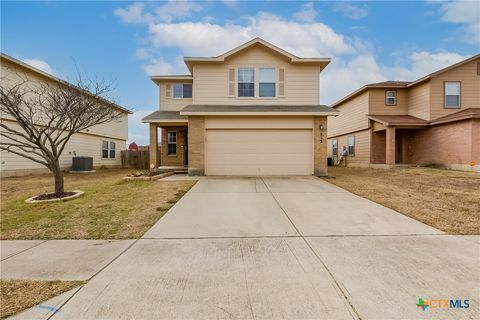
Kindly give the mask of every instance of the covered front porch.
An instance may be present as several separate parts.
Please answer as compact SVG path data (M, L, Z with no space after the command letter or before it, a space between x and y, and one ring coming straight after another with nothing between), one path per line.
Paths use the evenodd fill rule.
M371 164L383 164L391 166L396 165L408 165L415 164L415 158L416 138L428 125L427 121L407 115L390 115L372 116L368 118L372 121L371 126L372 130L371 135Z
M150 168L159 168L168 171L185 171L188 167L188 121L186 116L182 116L179 111L156 111L141 120L145 123L149 123L150 150L154 150L160 142L161 148L161 154L160 159L156 153L150 153Z

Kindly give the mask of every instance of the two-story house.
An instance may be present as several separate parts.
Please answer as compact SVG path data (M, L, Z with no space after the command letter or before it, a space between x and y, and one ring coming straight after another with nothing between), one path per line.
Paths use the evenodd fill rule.
M331 106L341 112L337 118L330 117L328 123L328 154L336 160L345 146L348 150L347 164L354 166L390 167L397 164L438 165L461 170L480 170L480 54L470 58L411 82L389 81L367 85L348 95Z
M79 156L87 156L93 158L93 164L95 168L103 167L116 168L121 166L121 150L125 149L128 133L128 116L132 112L112 102L98 99L98 103L107 103L120 112L121 116L117 120L102 124L96 125L88 129L73 135L67 144L59 159L61 169L70 170L72 163L72 157ZM28 86L33 89L43 85L66 85L77 90L82 90L61 79L5 54L0 53L0 64L2 87L8 88L20 85L28 80ZM47 173L50 171L40 164L15 153L2 150L0 154L0 176L5 177ZM13 129L23 132L20 124L6 113L0 113L0 122ZM38 127L45 126L39 120ZM9 141L2 136L0 140ZM36 157L33 153L29 153L31 157ZM39 114L41 120L45 115ZM5 129L0 128L0 133Z
M338 114L336 110L320 105L320 73L331 61L327 58L299 58L261 39L256 38L217 57L185 57L184 60L191 74L179 76L152 76L153 82L158 85L160 93L160 109L141 120L150 125L150 145L153 150L158 142L158 132L161 127L161 158L159 163L155 153L150 153L151 166L173 167L186 166L190 175L314 175L321 176L327 174L327 116Z

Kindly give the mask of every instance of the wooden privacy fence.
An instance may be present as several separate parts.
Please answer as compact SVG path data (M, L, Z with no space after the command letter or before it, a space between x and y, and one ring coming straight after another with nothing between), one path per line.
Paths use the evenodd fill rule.
M137 151L131 150L121 150L121 162L122 168L150 169L149 158L149 148L141 148ZM157 150L157 159L160 159L160 150Z

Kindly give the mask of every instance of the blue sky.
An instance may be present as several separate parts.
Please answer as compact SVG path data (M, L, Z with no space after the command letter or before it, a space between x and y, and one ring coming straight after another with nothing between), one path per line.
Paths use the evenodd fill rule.
M116 89L113 95L118 103L135 111L129 122L129 140L144 144L148 142L147 126L140 123L141 118L158 108L158 90L148 77L153 74L181 74L187 72L182 60L183 55L218 55L254 37L259 36L299 56L332 57L332 62L321 75L321 104L329 104L367 83L386 80L411 80L480 52L480 3L475 1L347 2L253 1L149 2L54 2L1 2L1 51L65 79L74 79L77 71L114 81Z

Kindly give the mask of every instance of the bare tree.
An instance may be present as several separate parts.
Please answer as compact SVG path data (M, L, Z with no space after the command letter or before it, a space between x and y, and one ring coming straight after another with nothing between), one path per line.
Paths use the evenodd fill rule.
M2 78L0 86L0 111L1 115L0 130L0 150L4 150L28 159L46 167L53 173L55 181L55 193L60 194L64 192L63 174L60 165L59 159L71 137L94 126L104 124L119 119L122 114L119 107L109 101L108 95L112 90L112 85L103 81L85 79L79 75L74 86L66 82L40 81L31 79L25 74L18 72L14 72L15 78Z

